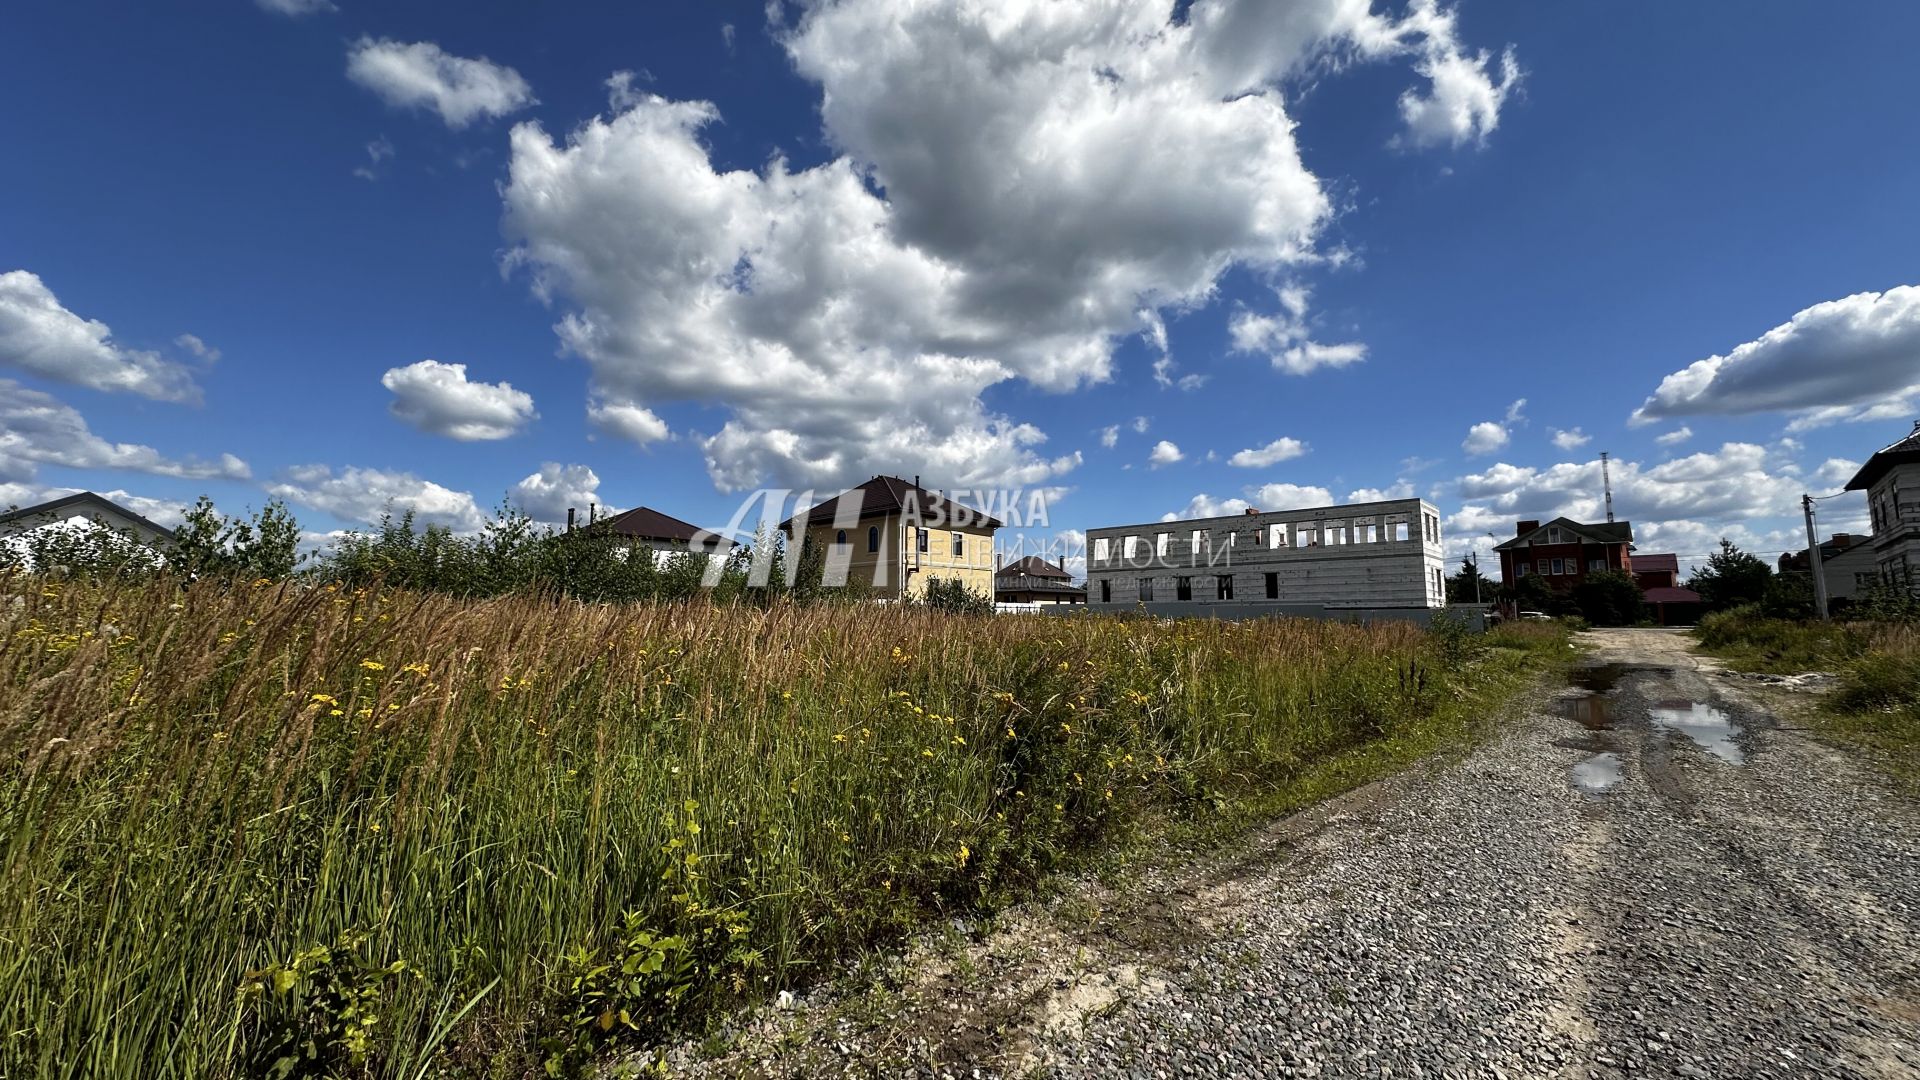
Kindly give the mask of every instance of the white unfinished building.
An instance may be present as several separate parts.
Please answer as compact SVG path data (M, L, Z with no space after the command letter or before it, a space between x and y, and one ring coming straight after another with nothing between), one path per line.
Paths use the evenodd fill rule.
M1421 499L1406 499L1270 512L1249 509L1242 515L1093 529L1087 539L1088 600L1092 610L1145 609L1157 614L1257 614L1269 608L1275 613L1444 608L1445 566L1438 509Z

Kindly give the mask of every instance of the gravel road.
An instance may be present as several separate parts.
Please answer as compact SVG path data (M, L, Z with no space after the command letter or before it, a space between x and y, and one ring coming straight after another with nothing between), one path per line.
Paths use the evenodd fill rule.
M1566 688L1548 688L1504 734L1458 761L1425 765L1278 825L1239 866L1146 886L1157 895L1065 933L1059 919L1009 928L961 962L967 975L918 979L879 1022L836 1021L838 1033L798 1040L813 1052L757 1063L754 1073L1181 1078L1298 1076L1599 1077L1920 1076L1920 806L1851 754L1817 741L1761 706L1753 685L1687 652L1687 638L1657 630L1588 634L1595 664Z

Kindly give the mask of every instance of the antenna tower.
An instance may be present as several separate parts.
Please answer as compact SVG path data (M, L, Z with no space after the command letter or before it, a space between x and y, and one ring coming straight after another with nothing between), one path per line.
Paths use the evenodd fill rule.
M1610 480L1609 453L1603 451L1600 455L1602 467L1606 521L1611 524L1615 520Z

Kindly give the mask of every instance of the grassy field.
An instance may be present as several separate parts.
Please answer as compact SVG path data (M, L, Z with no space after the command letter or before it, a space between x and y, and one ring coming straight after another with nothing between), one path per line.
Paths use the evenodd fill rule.
M1485 642L1403 626L947 616L899 607L590 606L528 598L483 601L287 585L97 588L14 579L0 583L0 805L5 806L0 904L0 1076L577 1076L608 1050L696 1028L718 1010L812 978L845 952L892 939L935 913L993 907L1148 819L1225 820L1329 793L1464 730L1567 645L1558 628L1514 627Z
M1833 692L1823 700L1814 718L1827 730L1878 750L1895 771L1920 784L1920 626L1907 622L1832 623L1771 619L1737 611L1707 616L1696 632L1704 648L1739 669L1785 675L1819 671L1836 673L1840 678Z

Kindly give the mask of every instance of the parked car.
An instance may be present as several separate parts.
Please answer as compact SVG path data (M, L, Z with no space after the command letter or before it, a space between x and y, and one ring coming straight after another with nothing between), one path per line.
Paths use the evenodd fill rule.
M1551 616L1543 612L1537 611L1521 611L1518 617L1522 620L1551 621Z

